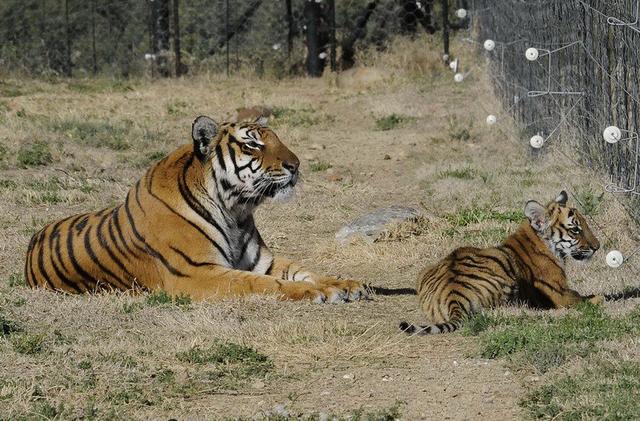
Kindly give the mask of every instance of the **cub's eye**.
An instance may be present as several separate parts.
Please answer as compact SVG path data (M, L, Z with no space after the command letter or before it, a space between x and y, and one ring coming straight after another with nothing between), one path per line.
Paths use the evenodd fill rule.
M581 229L580 227L576 226L577 227L573 227L569 230L572 234L576 235L580 234L582 230Z

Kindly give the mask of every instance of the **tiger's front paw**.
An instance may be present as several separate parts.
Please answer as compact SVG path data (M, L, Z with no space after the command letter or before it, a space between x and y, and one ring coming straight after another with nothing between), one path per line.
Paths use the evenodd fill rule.
M330 278L326 278L318 282L318 286L323 287L329 287L340 290L345 301L356 301L368 298L368 290L361 282L353 280L346 280Z

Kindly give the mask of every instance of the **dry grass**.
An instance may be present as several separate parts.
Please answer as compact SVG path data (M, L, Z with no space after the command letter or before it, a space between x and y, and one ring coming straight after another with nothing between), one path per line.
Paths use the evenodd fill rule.
M322 412L341 415L389 413L397 402L403 418L475 418L489 414L500 419L522 416L518 403L528 385L529 372L508 371L504 362L476 357L477 340L457 334L430 338L409 338L397 332L398 320L422 320L412 296L377 296L371 301L340 306L318 306L258 298L202 304L116 294L71 297L21 287L23 258L30 235L44 224L72 213L97 209L119 202L147 166L180 144L188 141L192 117L204 113L220 119L231 118L237 107L266 104L284 112L275 121L278 135L301 157L304 180L296 200L284 205L267 205L258 211L258 224L268 244L277 251L327 273L348 276L387 288L413 287L416 274L426 265L460 244L493 245L518 224L513 220L527 199L552 199L562 187L577 192L602 191L597 179L551 152L534 159L515 129L504 122L490 130L483 124L488 110L496 111L496 104L480 71L473 72L463 84L457 84L424 44L398 45L398 54L374 58L388 75L394 68L404 70L362 89L338 88L330 79L263 81L212 76L186 80L129 82L125 85L96 81L50 83L7 79L8 83L21 87L21 95L0 99L0 192L0 314L4 328L0 340L0 418L200 418L249 417L270 413L277 404L294 414L313 415ZM428 217L390 230L386 241L338 246L333 235L345 223L374 208L400 204L422 208ZM581 293L611 293L636 284L637 268L631 263L615 271L606 266L601 251L590 264L570 266L572 282ZM639 234L614 197L606 193L594 216L604 248L632 249ZM259 368L247 373L233 357L184 358L190 350L216 350L217 344L226 344ZM375 120L390 115L410 116L401 124L379 131ZM607 303L607 312L624 314L633 307L633 301Z

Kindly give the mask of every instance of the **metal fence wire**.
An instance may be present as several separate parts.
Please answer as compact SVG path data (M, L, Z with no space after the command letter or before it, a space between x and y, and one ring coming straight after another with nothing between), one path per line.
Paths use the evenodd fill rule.
M339 71L352 65L356 48L385 48L394 37L436 32L443 24L443 8L450 15L455 30L456 20L453 14L457 7L467 7L467 1L417 0L1 0L0 8L0 70L39 75L85 76L95 74L102 74L126 77L151 73L155 76L195 73L201 70L233 73L248 70L259 73L270 70L280 75L322 72L327 66ZM310 71L310 63L316 70Z
M566 158L607 172L612 180L604 186L607 191L628 195L631 210L636 220L640 220L640 177L638 170L640 121L640 35L640 0L550 0L546 1L486 0L474 0L470 16L475 33L475 40L482 48L487 39L495 42L494 50L485 52L489 60L490 75L496 90L506 109L510 110L520 123L526 139L537 134L542 136L545 146L562 140L570 148Z

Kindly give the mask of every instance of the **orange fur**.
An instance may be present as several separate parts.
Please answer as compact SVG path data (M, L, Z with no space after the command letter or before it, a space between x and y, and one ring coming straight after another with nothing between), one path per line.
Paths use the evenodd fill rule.
M482 249L471 247L458 248L438 263L425 269L418 277L417 294L421 308L432 324L419 327L403 322L400 327L409 333L417 332L423 334L449 332L458 329L467 317L483 308L495 307L512 298L519 298L534 306L545 308L569 307L586 300L597 303L602 301L602 297L596 296L583 297L569 287L564 269L565 257L571 256L579 260L588 259L599 247L598 241L592 233L583 217L576 209L566 206L567 195L563 191L558 198L544 207L533 201L528 203L525 212L529 219L500 246Z
M219 298L252 294L275 294L283 298L333 302L358 299L366 295L360 282L332 278L316 274L284 258L272 255L255 226L252 212L264 199L290 193L297 179L298 159L270 129L254 123L226 123L219 126L209 118L199 116L193 127L193 145L182 146L148 170L129 192L123 204L97 212L73 216L47 226L33 236L29 245L25 269L26 280L30 286L75 293L107 289L127 290L139 286L151 290L162 289L173 295L185 294L197 299Z

